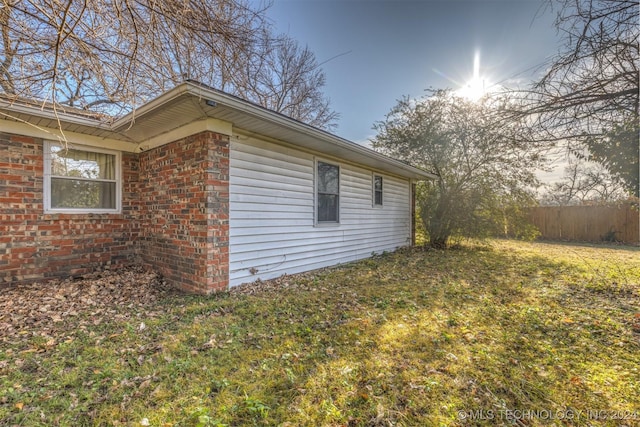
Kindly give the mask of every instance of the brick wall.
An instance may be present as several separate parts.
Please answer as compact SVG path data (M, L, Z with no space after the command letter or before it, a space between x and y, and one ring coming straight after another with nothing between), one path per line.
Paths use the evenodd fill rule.
M122 153L123 186L122 214L43 214L43 140L0 132L0 283L13 283L80 275L105 265L119 266L136 262L142 262L157 270L176 287L189 292L206 293L226 289L228 284L229 137L209 132L203 132L139 154Z
M136 223L132 220L135 214L134 204L137 193L138 158L134 155L123 154L123 214L94 214L80 215L58 214L43 214L43 143L41 139L4 133L0 133L0 283L12 283L78 275L83 274L105 265L121 265L131 262L135 255L135 243L138 231Z
M202 132L140 154L140 164L139 187L141 199L139 203L140 238L140 254L143 260L162 273L167 280L185 291L203 293L226 289L228 285L228 207L229 144L228 137L210 132Z
M208 243L207 256L207 292L227 289L229 284L229 184L230 152L229 136L209 133L210 139L207 164L207 226L208 234L207 239Z

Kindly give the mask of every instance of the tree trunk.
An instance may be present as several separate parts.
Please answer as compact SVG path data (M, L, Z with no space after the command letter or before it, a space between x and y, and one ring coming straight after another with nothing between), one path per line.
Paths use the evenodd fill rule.
M448 236L436 236L432 235L430 238L429 246L438 249L445 249L447 248Z
M429 245L434 248L441 249L447 248L449 238L451 234L450 229L450 224L447 213L448 203L447 195L440 194L439 198L436 202L437 206L436 207L435 212L431 213L432 217L427 220L423 219L424 222L429 234Z

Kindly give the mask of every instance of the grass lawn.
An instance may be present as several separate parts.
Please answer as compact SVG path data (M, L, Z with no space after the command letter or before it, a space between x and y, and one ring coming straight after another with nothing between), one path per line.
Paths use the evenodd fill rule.
M404 250L332 269L282 279L239 291L206 297L166 294L152 303L114 306L107 316L94 323L90 308L59 320L45 333L28 325L0 344L0 425L51 426L113 425L188 426L352 426L640 425L640 248L494 241L447 251Z

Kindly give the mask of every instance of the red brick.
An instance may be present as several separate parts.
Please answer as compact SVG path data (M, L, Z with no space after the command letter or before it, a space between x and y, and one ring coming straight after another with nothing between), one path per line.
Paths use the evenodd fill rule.
M0 167L4 168L0 180L18 184L0 194L0 199L10 210L3 212L0 207L0 243L10 246L12 250L7 252L8 264L1 267L0 282L27 281L72 275L90 271L102 264L123 264L139 255L151 268L156 268L177 287L189 292L207 293L226 289L228 285L228 211L229 138L206 131L140 154L122 153L123 190L122 214L44 214L42 202L43 169L42 140L18 135L0 134ZM218 202L211 207L207 202L213 192ZM11 145L11 150L3 149L3 145ZM29 262L37 259L37 268Z
M12 174L1 173L0 179L20 183L0 195L6 206L0 205L0 243L11 246L3 256L9 263L0 274L0 282L23 282L70 275L72 269L92 270L116 256L120 258L134 255L134 247L125 248L130 253L122 253L122 245L109 244L113 230L119 230L131 241L137 240L136 232L132 232L135 217L122 215L100 215L44 214L42 205L43 175L42 140L18 135L0 134L0 164L8 166ZM138 162L136 156L132 162L128 155L123 155L124 176L134 177L134 190L123 193L123 207L133 206L132 195L136 197L137 173L129 170L127 165Z

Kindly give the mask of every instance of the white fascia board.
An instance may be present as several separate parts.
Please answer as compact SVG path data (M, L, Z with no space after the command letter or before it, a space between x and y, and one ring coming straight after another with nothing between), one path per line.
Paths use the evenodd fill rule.
M18 122L11 120L5 120L0 117L0 128L4 132L36 138L64 143L75 144L100 148L106 148L126 152L135 152L137 148L137 144L119 140L99 137L81 133L68 131L61 132L60 129L55 129L22 122Z
M60 111L41 108L34 105L23 105L6 100L0 99L0 109L8 110L20 114L24 114L62 122L96 128L104 130L111 131L111 126L97 119L70 114ZM4 116L11 119L14 116L0 111L0 116ZM64 110L64 108L60 108L60 110Z
M397 171L401 171L412 179L434 179L435 175L409 165L324 131L231 95L191 82L185 82L166 92L109 125L98 120L80 117L60 112L56 113L33 106L26 106L0 100L0 107L18 113L99 129L118 134L135 124L137 118L141 118L146 114L161 108L181 96L188 95L222 104L227 107L281 127L307 136L321 143L340 148L361 157L385 164ZM211 130L231 136L232 124L224 121L210 122L215 119L211 118L190 123L168 132L143 141L119 142L115 144L123 151L137 151L158 146L185 135L188 130L199 129L198 131ZM106 142L106 139L96 137L88 138L88 134L82 137L86 139L93 139ZM64 132L62 138L68 137L73 132ZM199 128L202 122L206 122L204 128ZM55 131L53 135L60 135L60 131ZM0 110L0 117L4 114ZM51 139L52 135L45 137ZM13 117L5 114L9 118Z
M391 165L408 173L412 176L418 176L424 179L435 179L437 176L399 161L352 142L283 115L232 96L217 91L213 91L188 82L183 84L184 88L176 87L174 90L180 89L180 93L189 92L202 98L214 101L229 107L245 113L306 135L323 142L328 143L369 158Z

